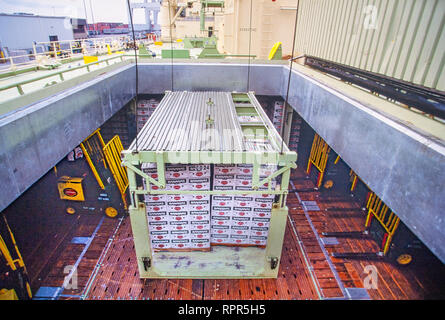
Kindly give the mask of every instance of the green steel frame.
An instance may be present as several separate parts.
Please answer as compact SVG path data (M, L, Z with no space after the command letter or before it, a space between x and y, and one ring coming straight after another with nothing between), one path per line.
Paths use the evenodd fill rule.
M243 151L245 152L189 151L179 152L136 150L126 150L122 151L123 165L127 168L131 203L129 211L134 240L140 278L277 278L288 210L285 204L287 195L291 169L296 167L297 154L285 147L283 151L263 152ZM194 251L190 252L151 252L150 239L145 204L139 200L139 196L144 194L203 194L208 195L227 194L272 194L279 195L277 202L273 204L267 245L265 249L256 247L234 247L212 246L211 251L207 252ZM225 191L183 191L165 190L166 181L165 176L165 165L169 159L175 159L175 163L190 164L253 164L252 183L252 190L247 191L241 190ZM259 171L261 164L277 164L278 170L260 181ZM140 168L141 163L156 163L158 176L156 180L145 174ZM281 184L279 189L272 190L270 182L268 190L260 190L260 186L281 175ZM270 135L276 137L278 134L264 112L259 113ZM137 185L137 175L146 180L147 190ZM156 190L150 189L150 184L158 186ZM254 99L253 93L249 93L248 100ZM238 99L235 93L234 100Z

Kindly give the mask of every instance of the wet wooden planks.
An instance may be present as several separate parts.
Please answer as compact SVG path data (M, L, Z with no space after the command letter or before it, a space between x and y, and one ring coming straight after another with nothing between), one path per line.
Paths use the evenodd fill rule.
M123 299L186 300L267 299L279 300L298 299L318 299L320 293L322 298L341 297L341 291L332 271L298 200L294 194L290 194L288 198L289 216L284 241L278 279L236 279L230 280L218 279L202 280L181 279L143 280L139 278L129 218L125 218L119 228L117 220L105 219L78 267L78 290L64 290L65 299L80 299L87 283L91 283L86 299ZM417 299L434 298L443 295L440 286L427 268L400 268L386 261L354 260L330 258L343 285L348 288L363 288L366 283L366 266L374 266L378 272L378 288L367 290L371 299ZM60 286L65 276L64 267L76 262L84 247L83 245L69 243L73 237L90 236L100 221L100 215L80 215L69 225L62 228L42 242L30 258L36 268L32 275L35 280L43 276L43 280L39 281L39 286ZM302 201L316 201L320 211L307 211L310 219L318 234L327 231L362 231L364 225L365 213L354 199L345 194L336 194L314 189L314 183L306 178L303 170L297 168L291 176ZM378 245L371 239L358 239L338 238L338 245L324 245L327 252L378 252ZM48 260L42 261L38 259L38 252L47 251ZM104 248L116 230L116 235L105 255ZM99 257L104 254L101 265L97 265ZM98 273L93 273L94 268L98 268Z
M443 293L440 293L440 286L438 282L434 283L431 276L426 275L427 266L405 267L400 267L386 260L354 259L342 259L330 258L345 287L352 287L363 288L367 281L367 268L374 267L378 274L377 288L367 290L371 299L424 299L428 297L443 297ZM305 190L299 193L301 200L305 201L309 200L316 201L321 211L307 211L319 236L323 232L340 232L363 231L367 211L362 210L361 203L357 203L354 199L347 194L334 193L323 190L316 190L314 182L307 178L303 169L296 169L291 176L296 189ZM363 237L358 239L352 238L337 238L339 245L324 246L329 253L338 252L379 252L379 245L372 239ZM304 219L299 216L302 212L302 208L298 207L296 199L289 197L289 207L295 206L290 215L297 221L303 224L301 229L303 239L309 240L310 232L304 227ZM444 273L439 271L439 277L444 277ZM443 270L443 265L437 268ZM309 248L312 243L308 243Z
M78 263L77 270L71 283L76 283L76 288L70 289L65 289L61 294L77 296L81 294L90 276L105 245L117 224L118 220L104 218L87 251L83 252L85 248L85 244L72 242L73 237L91 237L101 221L102 216L97 214L82 214L76 216L72 223L68 225L61 225L59 229L56 233L50 236L58 241L52 241L48 240L46 250L51 252L42 253L49 259L35 259L31 256L28 263L28 268L31 268L33 291L36 292L39 287L61 287L72 266ZM42 252L43 248L35 251L36 253Z
M283 251L278 279L211 279L207 280L177 279L159 279L141 280L138 273L129 220L125 220L122 224L94 282L91 291L88 295L87 299L157 299L162 300L171 299L175 300L182 299L215 300L238 299L271 299L275 300L280 299L286 300L291 299L317 299L314 286L304 265L294 241L290 234L290 226L286 229L285 245Z

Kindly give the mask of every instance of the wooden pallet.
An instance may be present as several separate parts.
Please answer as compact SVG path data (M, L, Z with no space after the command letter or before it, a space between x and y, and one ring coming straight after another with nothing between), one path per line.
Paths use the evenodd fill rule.
M134 253L133 240L131 236L131 229L129 221L124 221L116 237L113 249L109 253L106 258L87 298L92 299L186 299L212 300L218 299L316 299L315 289L309 278L308 272L305 268L295 243L290 236L286 236L278 279L220 280L163 279L149 280L141 280L137 270L136 257ZM289 224L285 235L291 233Z

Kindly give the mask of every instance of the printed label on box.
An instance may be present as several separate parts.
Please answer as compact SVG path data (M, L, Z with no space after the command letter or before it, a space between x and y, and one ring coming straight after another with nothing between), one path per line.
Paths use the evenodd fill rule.
M207 204L203 205L189 205L189 210L192 211L206 211L208 214L210 211L210 204Z
M192 183L187 183L185 187L187 188L184 190L195 190L200 191L198 190L203 190L205 191L210 190L210 182L196 182Z
M215 185L213 186L213 190L223 191L232 190L234 189L234 185L233 184L231 185L227 185L221 186Z
M165 190L174 190L178 191L183 190L187 190L186 186L188 185L186 184L167 184L165 188ZM154 186L153 189L155 189Z
M150 231L150 235L159 236L167 236L169 235L169 231L167 230L152 230L154 231ZM158 238L161 239L163 238Z
M173 172L188 171L187 169L187 165L183 164L169 164L165 166L165 171L168 172Z
M254 208L253 210L254 214L256 214L260 216L261 216L260 213L269 214L269 215L271 214L271 210L270 209L260 208Z
M188 183L193 184L203 184L210 183L210 178L189 178L188 181Z
M210 170L210 165L208 164L188 164L187 167L188 170L191 171L197 171Z
M275 195L273 194L261 194L261 198L268 198L272 199L272 203L275 198ZM257 196L258 199L260 196Z
M240 241L235 241L237 242L241 242L241 241L245 242L245 241L249 240L249 236L247 235L236 234L232 234L231 233L230 238L236 240L242 240Z
M253 240L266 241L267 241L267 236L259 236L251 235L250 234L249 239Z
M145 194L144 196L144 200L146 203L153 202L165 202L167 199L166 195L151 195Z
M211 231L212 234L230 234L231 230L229 225L214 225L216 226L212 226Z
M248 226L243 225L241 226L237 225L233 225L229 228L231 228L232 234L249 234L250 230L250 227Z
M189 235L187 234L173 234L173 232L170 236L171 242L173 242L175 240L189 240Z
M196 247L210 246L210 237L206 237L208 238L202 238L204 239L199 238L195 238L190 240L192 245L196 245Z
M182 206L187 206L188 201L186 200L182 200L178 201L174 200L175 201L168 201L167 204L169 207Z
M203 212L206 214L191 215L189 216L190 220L195 221L199 221L203 222L211 220L210 219L209 212Z
M194 211L189 211L189 216L192 217L201 215L204 216L209 216L210 214L210 210L192 210Z
M212 233L211 238L211 242L214 243L219 243L223 244L230 243L230 239L229 234L223 234L213 235Z
M156 163L143 163L141 166L141 168L143 172L148 174L151 173L156 173L157 171L157 167Z
M198 200L210 201L210 195L188 195L188 199L189 201Z
M149 217L158 216L165 216L167 215L167 211L148 211L147 213Z
M171 248L187 248L189 245L189 239L172 239L171 242Z
M252 177L247 175L236 175L236 182L235 182L237 186L251 186L252 184Z
M149 117L147 116L145 116L141 115L143 116L138 116L137 119L138 122L142 122L146 123L144 122L148 121Z
M236 185L235 188L235 190L246 191L252 190L252 187L250 186L240 185Z
M149 216L148 219L149 222L166 221L167 221L171 220L169 216L167 215L163 215L161 216Z
M137 115L140 116L149 115L150 112L148 108L138 108L137 111Z
M169 225L169 222L166 220L152 220L154 221L149 221L149 229L158 230L164 230L168 229Z
M251 208L245 208L246 210L242 210L243 208L234 208L234 211L232 211L232 217L246 217L251 216L251 210ZM250 209L250 210L248 210L246 209Z
M166 244L170 243L170 240L166 239L152 239L152 243L155 244Z
M237 170L235 165L215 165L214 168L214 173L215 175L224 174L234 174L238 171Z
M190 236L191 239L209 239L210 237L210 230L208 229L206 230L192 230Z
M167 206L167 212L170 214L178 215L181 214L187 214L188 208L188 206L186 205L178 205L174 206Z
M251 228L254 227L264 227L269 228L270 224L270 223L270 219L264 218L258 218L261 219L265 219L269 220L269 221L267 221L259 220L261 221L255 220L250 221L250 224Z
M210 229L210 221L203 221L205 222L199 221L191 221L190 228L190 229L195 230L203 230Z
M265 240L253 239L249 238L249 244L251 244L259 246L266 246L267 244L267 239Z
M146 101L143 100L139 102L137 106L137 108L141 109L148 108L148 105Z
M165 178L168 179L176 179L187 178L188 176L188 172L186 171L165 171Z
M232 211L232 207L226 207L214 206L212 209L212 215L215 216L230 216Z
M188 221L184 220L172 220L168 222L171 228L171 230L182 230L189 229L190 226Z
M152 201L148 203L147 203L146 207L162 207L166 206L166 202L164 201Z
M189 177L197 177L195 178L204 177L210 177L210 165L189 165L188 168Z
M236 178L235 175L236 174L215 174L214 177L215 180L234 180Z
M252 221L253 224L261 222L264 223L270 223L270 218L268 217L252 217L251 221Z
M188 211L184 210L168 210L167 212L168 216L170 216L172 220L182 220L184 219L179 219L176 217L181 217L186 218L188 215ZM180 207L176 207L174 208L178 208Z
M166 179L166 184L169 185L179 185L186 184L187 180L188 179L182 178L184 179Z
M272 208L273 200L272 198L266 198L260 197L262 198L257 197L259 198L255 198L254 203L254 207L257 208L265 208L270 209Z
M178 236L179 235L186 236L184 235L189 235L189 230L185 229L181 229L183 230L171 230L170 233L172 235Z
M146 205L146 210L148 214L150 214L156 212L160 212L165 211L167 210L167 206L165 205L160 206Z
M254 197L249 195L244 195L242 196L234 196L234 200L237 201L253 201Z
M199 205L205 206L210 204L210 200L189 200L188 203L190 205L196 206Z
M211 221L211 225L214 226L220 225L221 226L228 226L232 225L232 221L229 216L223 217L224 218L226 219L220 219L221 217L212 217Z
M253 207L254 203L253 201L238 200L234 200L233 203L233 207L240 208L242 211L242 208L251 207Z
M188 201L189 199L189 195L179 194L177 195L167 195L167 200L168 202L175 201Z
M222 201L228 202L232 201L234 197L231 195L213 195L212 198L213 202L217 202Z
M252 211L252 207L248 206L247 207L233 206L233 212L239 212L250 213Z
M267 227L251 227L251 235L260 236L267 236L269 231L269 228Z
M271 189L274 190L277 184L277 182L272 180L272 181L264 183L264 184L259 187L259 190L268 190L269 188L269 184L271 185Z
M240 226L245 225L249 225L251 218L247 216L232 216L231 219L234 223L235 224Z

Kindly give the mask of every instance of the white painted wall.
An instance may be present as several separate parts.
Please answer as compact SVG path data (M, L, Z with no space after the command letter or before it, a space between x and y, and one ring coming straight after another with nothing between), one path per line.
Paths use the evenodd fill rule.
M70 18L60 17L34 16L8 15L4 14L0 14L0 42L2 47L6 47L10 50L19 49L31 49L33 41L40 42L49 41L49 36L54 35L58 36L58 40L73 40L73 32L70 20Z

